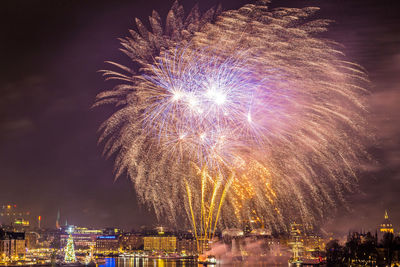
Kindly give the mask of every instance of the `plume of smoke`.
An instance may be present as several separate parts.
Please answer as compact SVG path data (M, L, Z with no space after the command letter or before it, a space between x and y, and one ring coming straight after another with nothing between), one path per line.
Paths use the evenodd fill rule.
M236 239L232 239L230 243L218 242L212 243L210 250L206 252L206 256L214 256L219 264L228 264L232 265L236 263L245 262L248 264L254 263L259 265L260 263L264 265L275 265L286 264L291 257L291 253L289 249L279 244L268 244L268 238L258 239L247 237L248 238Z

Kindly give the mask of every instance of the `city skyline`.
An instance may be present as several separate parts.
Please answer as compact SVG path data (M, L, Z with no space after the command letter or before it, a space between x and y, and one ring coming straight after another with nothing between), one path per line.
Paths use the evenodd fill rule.
M74 229L72 228L85 229L96 231L111 229L120 229L127 232L133 231L134 232L152 231L167 232L192 231L190 227L184 228L175 227L171 225L159 223L154 223L145 225L131 225L127 228L119 228L119 226L111 225L101 225L97 226L83 225L79 225L68 222L68 218L62 218L58 209L56 220L52 224L48 222L46 227L41 226L42 215L31 214L29 211L22 209L15 204L10 204L8 205L0 205L0 225L7 227L15 228L19 231L24 229L37 230L62 230ZM377 232L386 232L391 228L390 232L396 235L400 233L400 223L392 220L389 214L388 210L384 210L379 221L375 222L372 227L366 227L362 225L352 228L347 229L347 233L343 232L329 232L324 229L320 230L319 228L313 229L308 229L312 232L316 232L326 237L332 235L340 240L346 237L349 232L355 232L364 233L368 232L372 233ZM259 230L263 229L263 232L271 234L284 234L279 232L273 232L268 229L265 229L263 224L259 221L252 221L242 227L245 232L249 226L251 230Z
M113 161L101 157L101 148L96 143L98 126L111 110L90 109L95 95L102 89L110 87L96 71L105 68L104 60L128 60L118 51L119 45L117 38L126 36L129 28L133 28L134 17L147 21L147 16L154 8L164 15L173 2L154 1L144 4L127 1L118 1L115 5L105 1L84 1L81 5L68 1L32 3L22 6L22 2L6 3L8 14L3 17L8 38L2 44L7 52L3 71L6 75L1 80L2 111L0 169L3 176L0 192L0 204L14 203L42 217L43 226L54 226L58 210L71 224L97 227L101 226L114 225L129 229L145 224L156 224L154 213L137 204L135 193L129 180L124 176L113 182ZM272 7L289 6L293 7L318 6L322 9L317 16L336 21L324 36L344 44L346 53L351 60L365 66L373 85L370 98L371 110L370 124L376 129L377 143L370 147L373 159L359 179L362 193L357 192L350 196L349 205L354 211L348 213L342 212L324 228L344 233L349 229L372 228L374 223L380 223L386 208L394 225L400 221L400 209L396 208L400 186L396 182L399 178L399 125L397 100L400 100L399 77L395 75L400 69L400 33L400 19L396 17L398 6L388 1L380 5L371 1L363 4L351 1L337 5L338 1L316 1L272 1ZM220 1L224 9L237 8L248 1ZM200 2L200 7L204 10L219 3L215 1ZM188 10L194 5L194 1L181 1Z

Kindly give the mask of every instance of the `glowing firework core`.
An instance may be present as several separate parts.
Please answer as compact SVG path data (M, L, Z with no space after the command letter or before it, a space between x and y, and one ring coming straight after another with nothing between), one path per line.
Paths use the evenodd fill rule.
M213 86L211 86L211 88L207 90L206 95L210 100L214 101L217 105L221 105L225 103L226 97L227 96L223 93L219 91Z

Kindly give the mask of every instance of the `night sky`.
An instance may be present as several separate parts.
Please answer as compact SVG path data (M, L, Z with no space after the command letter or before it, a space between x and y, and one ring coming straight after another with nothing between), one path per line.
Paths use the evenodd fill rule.
M130 229L146 224L153 225L157 223L154 215L145 208L138 206L133 187L126 176L114 181L112 159L108 160L101 156L102 147L97 145L98 127L113 111L113 107L90 108L97 93L104 89L112 87L111 83L105 82L98 70L107 68L106 59L129 65L129 59L118 50L120 46L117 38L127 36L129 28L134 28L134 17L146 21L154 8L164 17L172 4L170 0L125 1L121 0L2 0L0 4L0 163L0 204L13 203L37 216L42 215L42 225L54 228L57 213L60 209L62 220L78 226L104 227L112 225ZM396 231L400 230L400 15L400 1L323 0L295 1L276 1L272 2L271 7L286 6L294 7L317 6L322 8L317 17L331 19L335 21L324 36L343 44L349 60L361 64L368 72L372 81L369 121L377 140L370 148L374 161L366 164L364 172L360 176L360 192L349 196L351 211L347 213L343 211L322 228L344 233L350 230L373 229L382 221L384 210L388 210ZM200 8L204 10L221 2L223 9L237 8L250 1L228 0L200 0ZM181 0L188 11L196 2L191 0Z

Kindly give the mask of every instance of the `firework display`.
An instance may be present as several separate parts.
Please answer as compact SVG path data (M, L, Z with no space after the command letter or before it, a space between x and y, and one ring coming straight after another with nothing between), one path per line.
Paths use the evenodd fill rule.
M196 7L185 17L182 6L175 3L167 16L164 28L158 14L154 11L150 18L151 32L137 19L137 31L130 31L131 36L121 40L122 51L132 59L132 66L127 67L111 62L119 71L103 71L106 78L122 81L112 89L98 94L95 105L114 104L117 111L101 125L100 142L104 144L106 156L115 155L116 177L127 173L133 182L140 200L146 205L153 208L157 216L177 222L179 218L186 218L199 238L208 239L218 226L225 227L241 226L246 220L256 217L271 230L285 230L289 222L296 221L309 226L322 219L338 205L345 203L345 195L355 188L356 175L360 159L367 156L364 150L366 137L361 134L366 126L364 118L365 108L363 99L369 80L360 66L347 62L337 43L318 37L325 30L330 21L311 19L317 8L282 8L269 10L266 4L249 4L239 9L222 12L213 8L201 15Z

